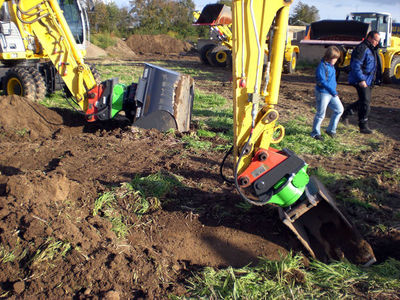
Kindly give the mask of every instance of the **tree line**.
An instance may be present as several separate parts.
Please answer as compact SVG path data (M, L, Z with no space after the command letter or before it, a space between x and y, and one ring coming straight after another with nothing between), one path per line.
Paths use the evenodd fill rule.
M139 34L167 34L182 38L186 38L191 36L202 37L207 37L209 30L208 26L192 26L194 20L193 13L195 6L193 0L131 0L128 7L119 8L115 2L104 3L102 0L84 0L84 5L87 10L91 31L91 33L112 33L118 36L127 36L134 33ZM290 17L290 23L297 24L310 23L319 19L318 11L315 6L309 6L300 1L296 6L293 13ZM219 3L230 5L232 1L226 0L220 0Z

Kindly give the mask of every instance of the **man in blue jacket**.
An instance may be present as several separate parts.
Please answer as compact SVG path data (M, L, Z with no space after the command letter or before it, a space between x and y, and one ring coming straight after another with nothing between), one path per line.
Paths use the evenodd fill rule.
M349 83L356 88L358 96L358 100L347 107L342 116L343 123L348 123L348 117L358 110L358 117L360 132L366 134L371 134L372 132L368 124L368 116L370 111L371 91L374 84L379 81L381 76L380 67L380 63L377 51L380 40L380 34L376 31L372 31L368 33L367 38L354 49L352 53L350 65L350 72L348 78Z

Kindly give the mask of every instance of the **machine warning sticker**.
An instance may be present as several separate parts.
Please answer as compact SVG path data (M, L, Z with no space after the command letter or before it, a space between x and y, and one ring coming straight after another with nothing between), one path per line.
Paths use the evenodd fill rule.
M263 164L261 165L253 171L251 173L254 178L256 178L262 174L266 171L268 170L268 166Z

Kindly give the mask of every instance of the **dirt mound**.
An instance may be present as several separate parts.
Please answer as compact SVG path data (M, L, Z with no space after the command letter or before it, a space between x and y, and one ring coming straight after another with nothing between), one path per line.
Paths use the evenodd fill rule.
M126 43L126 42L121 39L117 39L117 41L116 45L112 46L106 48L106 52L107 52L109 56L124 59L132 59L137 57L137 56Z
M169 294L184 294L183 279L194 266L242 266L255 261L261 256L277 259L279 253L285 253L288 246L276 239L277 234L288 237L280 224L264 219L274 211L259 210L248 217L237 217L241 210L229 203L239 201L232 191L221 186L215 162L221 160L223 153L189 153L181 139L152 130L131 129L123 120L114 120L112 124L81 124L82 115L62 110L53 111L36 103L27 102L23 97L1 97L0 189L0 295L57 299L62 298L100 298L116 293L123 299L133 298L164 299ZM183 185L168 189L168 195L161 198L161 207L141 217L132 212L135 194L123 187L137 176L144 176L159 173L180 177ZM116 200L113 204L113 216L104 207L95 213L99 196L111 190L115 192ZM124 239L115 231L113 220L120 216L130 230ZM29 134L13 136L14 131L24 127ZM222 217L221 207L223 203L234 211L224 211L227 217ZM195 155L195 159L183 159L176 153L186 153L187 157Z
M191 44L174 38L167 35L135 35L130 36L125 43L130 47L130 49L136 53L144 54L146 53L165 54L169 54L186 52L191 50L192 46Z
M105 57L107 56L107 52L103 49L87 41L86 44L86 57L89 58L96 58Z
M132 129L126 120L115 119L111 122L86 123L81 115L66 109L53 110L17 97L0 97L0 296L15 299L130 299L165 299L174 294L185 296L184 282L196 269L208 266L241 266L256 262L259 256L276 260L290 249L298 251L304 250L292 233L280 222L276 208L242 205L240 198L232 186L223 184L219 174L219 165L224 156L223 152L188 148L179 133L161 133L155 130ZM307 161L311 167L321 166L331 173L348 174L368 179L371 173L384 172L391 175L398 166L400 132L398 128L399 102L399 89L395 87L379 87L380 98L376 97L371 118L372 124L385 130L390 142L378 149L354 156L350 153L326 159L311 155ZM127 189L125 184L130 183L137 177L144 178L159 173L179 180L180 184L168 188L167 194L161 197L159 207L146 214L138 215L133 212L136 189ZM387 176L380 186L370 185L386 197L376 209L372 207L366 211L350 203L347 210L358 223L375 226L383 220L396 220L399 210L399 183ZM313 103L312 92L314 85L313 76L286 75L283 80L280 106L286 118L293 117L293 112L310 116ZM379 231L379 237L373 231L369 236L380 262L389 257L399 258L399 231ZM197 86L206 92L224 93L229 99L232 87L227 81L198 79ZM99 198L109 192L116 196L112 204L113 212L107 204L96 210ZM119 220L127 224L128 232L125 238L119 237L113 222ZM333 194L342 195L351 182L345 178L332 189ZM199 62L187 57L179 61L184 67L198 68ZM355 95L352 87L341 85L343 98L353 99ZM156 190L161 180L152 179L150 187ZM217 137L206 139L216 146L222 143ZM226 69L214 71L227 73Z
M50 137L59 126L63 124L63 118L57 113L37 103L31 102L25 98L14 95L10 96L0 96L0 126L1 130L12 136L18 135L21 136L27 136L31 139L43 138Z

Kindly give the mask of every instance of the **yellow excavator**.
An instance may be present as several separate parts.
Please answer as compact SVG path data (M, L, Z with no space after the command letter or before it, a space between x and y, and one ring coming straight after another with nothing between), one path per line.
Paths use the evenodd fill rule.
M372 248L361 236L354 226L339 209L333 198L324 186L317 178L307 176L307 163L288 149L278 150L270 146L281 141L284 136L284 128L277 123L279 116L277 108L281 76L283 64L290 6L293 0L234 0L232 22L232 72L234 95L234 144L233 148L234 164L234 177L233 182L238 192L245 201L258 206L269 204L278 206L281 220L297 237L311 256L323 261L346 259L358 264L369 265L376 261ZM225 158L220 168L223 169Z
M196 11L192 12L195 19L194 25L205 26L210 26L210 40L205 41L201 40L198 41L198 50L201 61L205 64L209 64L213 66L224 67L231 64L232 56L232 15L231 8L223 4L215 3L217 4L209 4L204 7L201 12ZM300 51L298 45L293 45L291 39L287 34L283 64L283 72L286 74L294 73L296 69L297 59ZM268 47L265 47L266 55L268 55Z
M234 114L234 139L233 154L235 163L233 183L243 199L254 205L274 205L279 207L280 215L283 222L301 242L312 257L325 261L346 258L357 264L370 265L376 261L372 248L361 236L353 225L342 213L324 186L315 178L307 176L307 163L288 149L277 150L270 145L279 142L284 136L284 128L277 124L279 116L277 105L285 47L289 10L292 0L233 0L232 29L232 58ZM189 128L193 96L193 79L187 76L146 63L142 78L128 86L119 83L116 78L97 83L89 66L85 63L57 0L0 0L0 7L5 4L14 9L21 26L19 30L27 33L27 38L35 40L40 46L37 51L45 53L65 83L75 102L81 109L89 122L111 119L121 111L139 127L163 129L175 128L183 132Z
M84 113L87 121L92 122L112 119L121 112L139 127L163 130L173 128L183 132L189 130L194 93L193 80L190 76L180 74L154 65L146 64L143 74L138 83L133 83L128 86L118 83L118 79L114 78L100 83L94 71L84 61L84 55L79 42L85 42L85 37L77 33L81 12L76 5L80 1L72 0L0 0L0 7L5 17L0 24L0 53L2 62L13 66L6 74L3 80L4 91L6 95L16 94L32 99L45 96L43 73L53 78L57 76L61 78L74 102ZM43 68L42 60L46 60L45 65L52 66L40 75L38 69ZM73 14L68 23L64 15Z
M32 32L31 27L26 25L20 18L21 14L15 1L7 1L0 7L0 70L1 86L5 94L15 94L22 95L30 100L37 101L43 99L46 94L51 94L58 90L63 88L63 82L49 58L47 54L43 49L41 44ZM57 0L60 8L73 35L78 51L80 51L83 57L86 55L86 44L89 34L89 27L86 11L80 4L79 0ZM100 77L94 66L90 65L91 70L97 82L100 82Z

